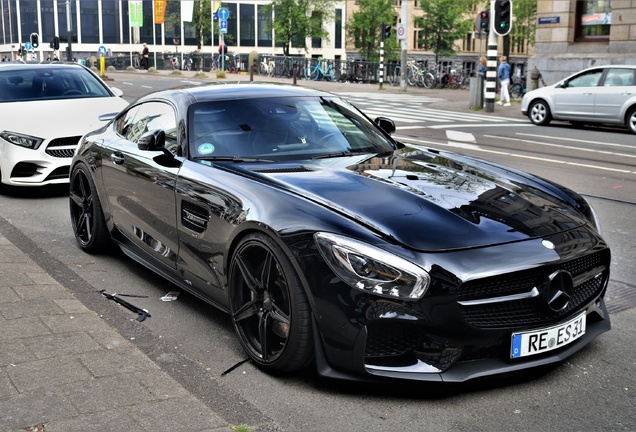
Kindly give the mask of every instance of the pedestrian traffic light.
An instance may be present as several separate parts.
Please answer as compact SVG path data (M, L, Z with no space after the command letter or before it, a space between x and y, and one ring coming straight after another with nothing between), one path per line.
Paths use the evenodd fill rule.
M511 29L512 19L512 0L495 0L495 9L494 24L493 29L495 33L501 36L509 35Z
M490 29L489 9L484 11L481 11L477 18L478 26L478 30L488 33Z
M390 25L382 24L382 32L383 38L387 38L390 37L391 33L391 27Z
M39 45L39 35L36 33L31 33L30 36L30 41L33 48L34 49L38 47Z

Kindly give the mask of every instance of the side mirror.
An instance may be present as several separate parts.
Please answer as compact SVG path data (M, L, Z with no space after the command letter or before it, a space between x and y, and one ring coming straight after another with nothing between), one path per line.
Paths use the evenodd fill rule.
M141 150L155 151L163 149L165 145L165 131L157 129L145 133L141 136L138 142L138 148Z
M379 127L389 135L396 131L396 127L394 121L388 118L384 117L377 117L374 121Z
M116 87L110 87L111 91L118 97L122 97L123 95L123 91L120 89Z

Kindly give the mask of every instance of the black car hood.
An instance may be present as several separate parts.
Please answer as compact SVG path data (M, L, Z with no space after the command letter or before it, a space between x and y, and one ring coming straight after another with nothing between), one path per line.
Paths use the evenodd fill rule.
M584 216L571 205L556 196L560 191L545 181L510 169L454 154L405 148L387 157L344 157L281 165L275 169L253 166L252 173L267 177L268 181L328 207L395 239L407 247L422 251L445 250L484 246L544 237L575 228L586 223Z

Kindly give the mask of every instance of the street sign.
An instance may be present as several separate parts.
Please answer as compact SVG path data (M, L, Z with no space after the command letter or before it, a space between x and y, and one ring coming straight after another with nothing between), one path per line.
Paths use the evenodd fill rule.
M229 19L230 14L229 10L225 7L220 7L217 13L220 20L223 21L227 21L228 17Z
M27 50L32 50L33 48L31 43L29 42L25 42L24 44L24 48Z
M98 51L101 56L105 56L107 52L107 50L105 46L101 45L100 47L99 45Z
M227 33L228 31L228 25L227 20L220 20L219 23L220 33Z
M407 39L406 34L406 25L402 23L399 23L398 22L396 32L398 41L399 40L405 40Z

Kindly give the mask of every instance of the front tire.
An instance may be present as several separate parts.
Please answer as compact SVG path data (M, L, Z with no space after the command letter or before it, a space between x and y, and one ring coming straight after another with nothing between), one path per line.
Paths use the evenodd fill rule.
M627 124L628 128L631 133L636 134L636 107L635 107L630 110L630 111L627 116Z
M69 193L71 222L73 231L77 242L80 248L86 252L91 253L102 252L109 249L111 245L111 241L105 221L103 212L89 168L84 163L79 163L74 167L70 177L70 188Z
M548 105L545 101L541 100L537 100L531 104L528 114L530 120L533 124L537 125L544 126L548 125L551 121L552 117L550 109Z
M269 372L291 372L307 366L313 359L313 341L311 325L311 313L308 300L304 292L300 281L289 259L273 239L261 233L253 233L242 239L232 257L229 269L229 291L231 316L242 347L253 361L261 368Z
M305 71L305 78L308 80L313 80L313 81L317 80L318 76L319 76L318 67L316 66L308 66Z

